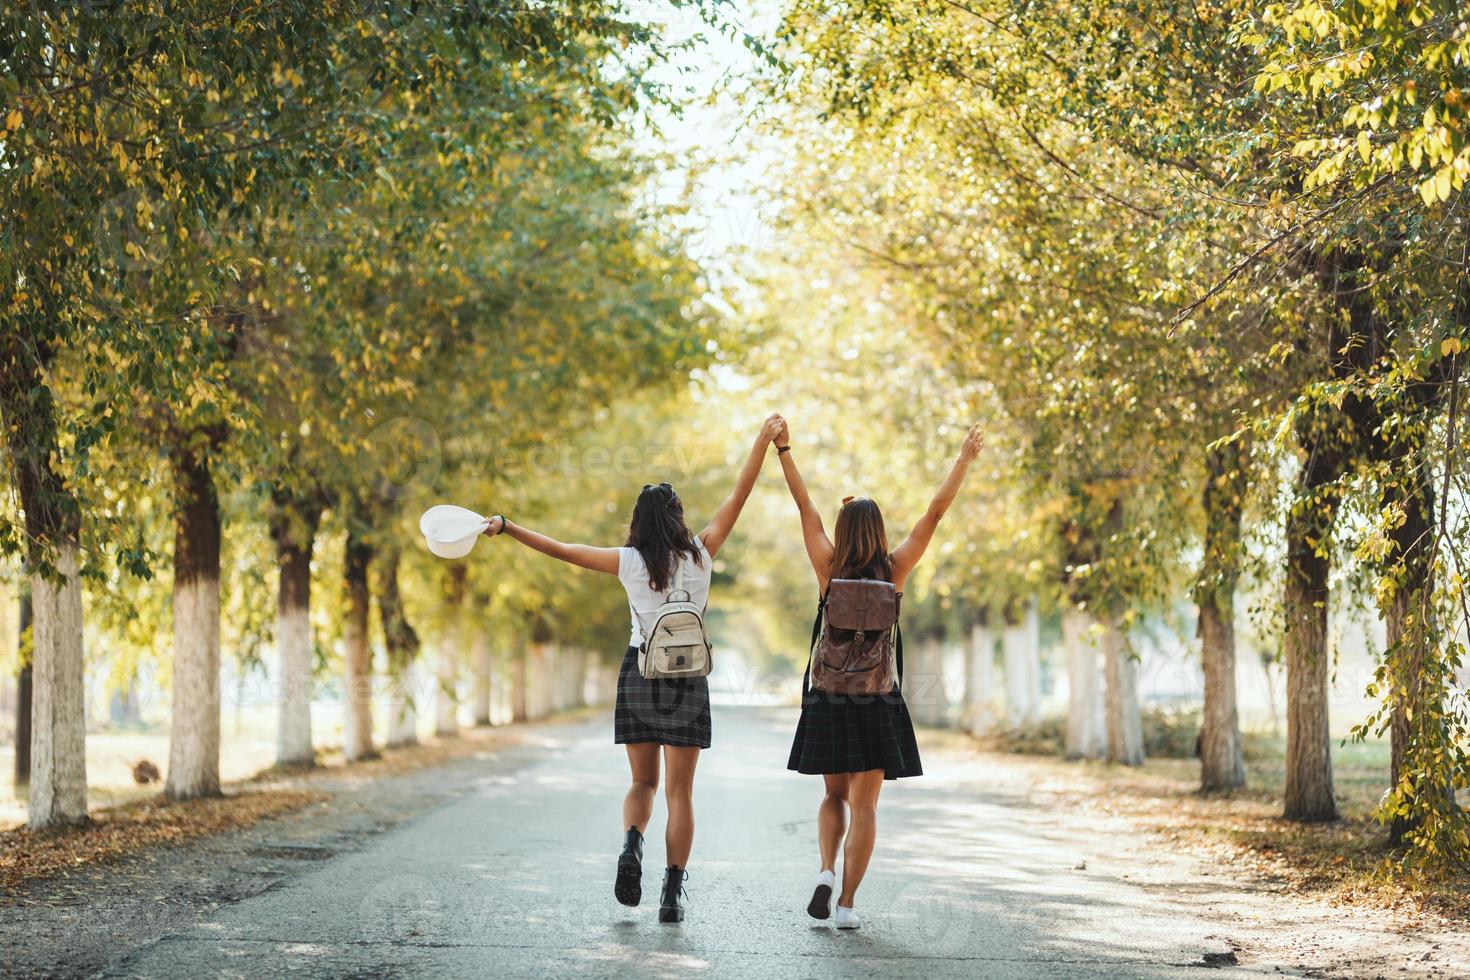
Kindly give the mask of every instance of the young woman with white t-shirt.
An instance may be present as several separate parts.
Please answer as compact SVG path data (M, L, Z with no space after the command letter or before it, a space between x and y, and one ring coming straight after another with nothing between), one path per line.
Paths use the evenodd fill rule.
M766 419L731 493L702 531L694 535L684 520L682 501L669 483L643 486L635 504L625 546L614 548L562 543L497 515L484 533L494 536L504 533L533 549L574 565L618 576L628 596L632 631L618 677L615 713L615 743L625 745L632 781L623 803L624 848L618 859L615 895L623 905L636 906L641 899L642 835L651 817L662 755L668 816L665 837L667 864L660 905L660 922L682 922L684 889L693 835L692 785L700 750L712 744L708 686L706 678L645 680L638 669L637 654L647 628L682 570L682 586L699 605L707 605L713 559L731 531L757 479L769 445L785 425L778 414Z

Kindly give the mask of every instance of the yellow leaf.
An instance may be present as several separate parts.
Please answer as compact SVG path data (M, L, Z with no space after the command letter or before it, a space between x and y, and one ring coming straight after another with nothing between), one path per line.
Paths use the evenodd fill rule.
M1461 341L1457 338L1445 338L1441 344L1441 356L1448 357L1459 354L1462 350Z
M1427 207L1435 204L1437 200L1435 185L1435 179L1432 177L1420 183L1418 189L1422 199Z
M13 108L8 114L6 118L6 129L11 132L18 131L21 127L23 119L21 112L18 108Z

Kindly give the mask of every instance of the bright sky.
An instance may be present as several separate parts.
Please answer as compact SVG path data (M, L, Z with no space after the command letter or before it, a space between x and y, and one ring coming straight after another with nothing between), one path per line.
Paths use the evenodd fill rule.
M633 0L630 10L636 15L664 25L667 41L693 40L692 46L652 72L654 78L680 92L684 107L681 114L661 110L652 113L660 132L645 131L641 137L651 151L672 154L672 162L656 189L661 201L676 203L687 199L691 209L686 220L691 236L690 251L709 270L716 293L739 288L734 259L738 250L760 247L771 230L765 175L776 154L773 148L762 143L740 100L759 61L741 42L746 32L768 40L779 19L779 8L775 3L733 0L721 7L721 16L734 36L722 35L705 22L695 4L679 7L662 0Z

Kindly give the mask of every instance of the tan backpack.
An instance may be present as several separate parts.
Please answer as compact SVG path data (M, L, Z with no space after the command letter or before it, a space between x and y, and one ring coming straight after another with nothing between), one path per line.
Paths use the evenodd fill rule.
M641 676L646 679L705 677L712 670L712 650L703 619L704 609L692 602L690 593L684 589L684 567L681 561L677 566L673 587L655 614L653 625L641 646L639 662Z
M901 595L891 582L873 579L833 579L819 604L813 631L808 669L810 688L830 693L852 695L879 695L889 693L902 682L902 640L898 622ZM804 678L803 694L807 693L808 683Z

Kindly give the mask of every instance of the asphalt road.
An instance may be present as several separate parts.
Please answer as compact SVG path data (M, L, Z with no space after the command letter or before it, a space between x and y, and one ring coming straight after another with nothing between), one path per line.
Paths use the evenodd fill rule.
M1215 878L1192 875L1172 857L1158 856L1124 823L1079 822L988 786L983 757L930 753L925 777L886 784L879 808L879 843L858 902L864 928L842 933L807 918L804 909L817 865L814 834L820 780L783 769L794 710L715 708L715 747L702 758L696 786L697 833L690 867L688 920L677 927L657 923L657 884L663 858L661 801L648 839L643 906L626 910L610 894L627 766L605 719L539 727L526 743L444 771L456 783L444 802L347 852L322 860L281 886L211 911L189 927L111 961L104 976L339 976L850 977L1199 977L1203 956L1239 950L1240 962L1213 971L1216 976L1313 973L1330 965L1322 954L1282 958L1281 923L1296 911L1300 932L1320 936L1296 903Z

